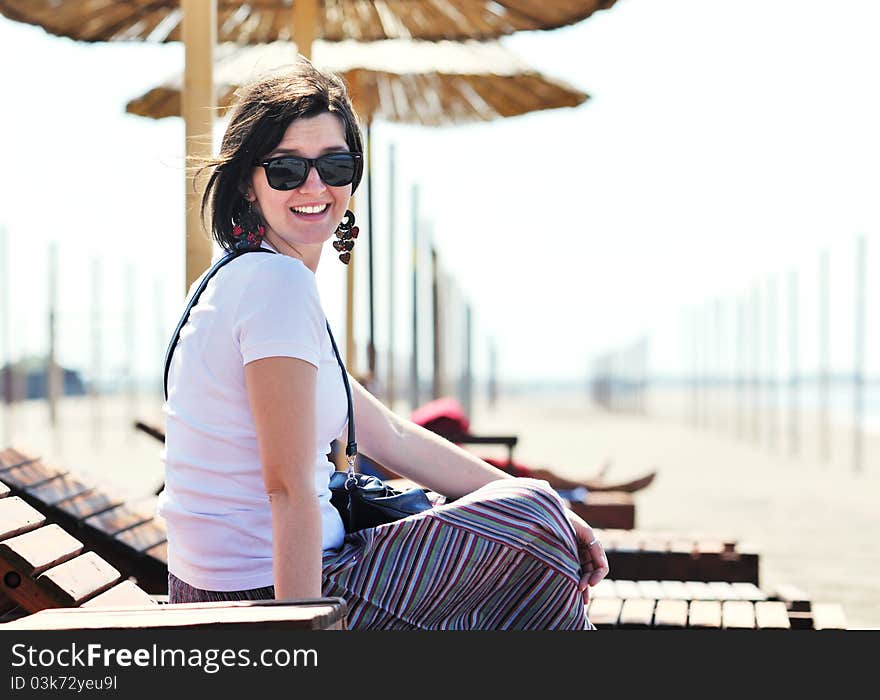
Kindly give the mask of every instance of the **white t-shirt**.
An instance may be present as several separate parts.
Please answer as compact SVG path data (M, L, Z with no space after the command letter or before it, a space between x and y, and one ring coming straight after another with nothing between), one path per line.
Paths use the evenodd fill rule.
M281 254L249 253L222 267L208 284L182 331L170 366L166 407L166 447L161 455L166 466L166 486L159 500L158 513L167 520L169 572L198 589L226 591L249 589L273 585L271 510L263 479L254 423L246 395L244 364L261 358L276 356L301 358L317 367L315 485L322 518L322 549L338 549L344 538L343 522L329 499L329 476L335 467L326 457L330 442L341 435L347 420L347 403L342 376L330 342L314 276L302 261ZM198 279L189 290L188 299L202 279Z

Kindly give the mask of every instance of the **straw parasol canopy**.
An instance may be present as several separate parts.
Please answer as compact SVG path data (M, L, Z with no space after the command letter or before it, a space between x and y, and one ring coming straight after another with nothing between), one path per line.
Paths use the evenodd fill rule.
M369 43L350 41L335 43L319 41L314 44L314 63L321 68L340 74L348 85L360 116L367 124L377 118L392 122L437 126L515 116L539 110L578 106L588 99L588 95L560 81L549 78L530 68L513 53L498 43L458 42L445 41L436 43L407 40L389 40ZM284 40L247 48L226 44L218 47L214 74L218 108L225 113L239 87L258 75L290 63L297 54L294 45ZM128 102L126 112L157 119L181 115L181 76L177 76Z
M218 42L256 44L294 38L291 30L297 5L314 5L315 16L312 37L334 42L349 39L364 41L405 38L432 40L490 39L520 31L554 29L581 21L599 10L610 8L615 0L443 0L273 0L217 0ZM140 40L165 42L182 40L180 0L0 0L0 13L11 19L41 26L50 33L84 41Z

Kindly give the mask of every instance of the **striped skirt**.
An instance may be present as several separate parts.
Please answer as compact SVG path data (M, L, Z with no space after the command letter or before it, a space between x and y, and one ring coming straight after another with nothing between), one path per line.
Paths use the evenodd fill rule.
M577 588L580 571L574 532L564 514L564 504L546 482L520 478L497 480L454 502L407 518L347 535L342 548L323 553L323 595L343 597L348 605L348 628L361 629L594 629L586 617L582 595ZM198 590L169 573L169 603L275 598L273 587L230 592Z

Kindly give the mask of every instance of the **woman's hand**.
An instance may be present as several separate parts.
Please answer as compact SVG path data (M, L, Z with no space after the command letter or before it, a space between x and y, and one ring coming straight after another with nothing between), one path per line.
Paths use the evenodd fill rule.
M589 589L608 575L609 569L608 561L602 545L596 538L591 527L579 516L570 510L565 510L566 514L575 531L582 574L578 587L582 593L585 605L590 599Z

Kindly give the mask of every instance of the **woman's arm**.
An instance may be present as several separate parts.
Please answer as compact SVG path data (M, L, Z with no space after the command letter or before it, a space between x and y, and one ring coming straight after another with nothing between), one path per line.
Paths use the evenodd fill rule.
M400 475L410 479L423 486L452 498L457 498L473 491L491 481L512 477L441 437L392 412L354 380L350 378L353 394L356 434L360 452ZM342 445L346 441L343 434Z
M273 557L275 594L278 599L321 597L322 532L320 510L314 483L316 391L316 368L304 360L287 357L268 357L245 364L245 379L248 398L254 420L265 485L272 511Z

